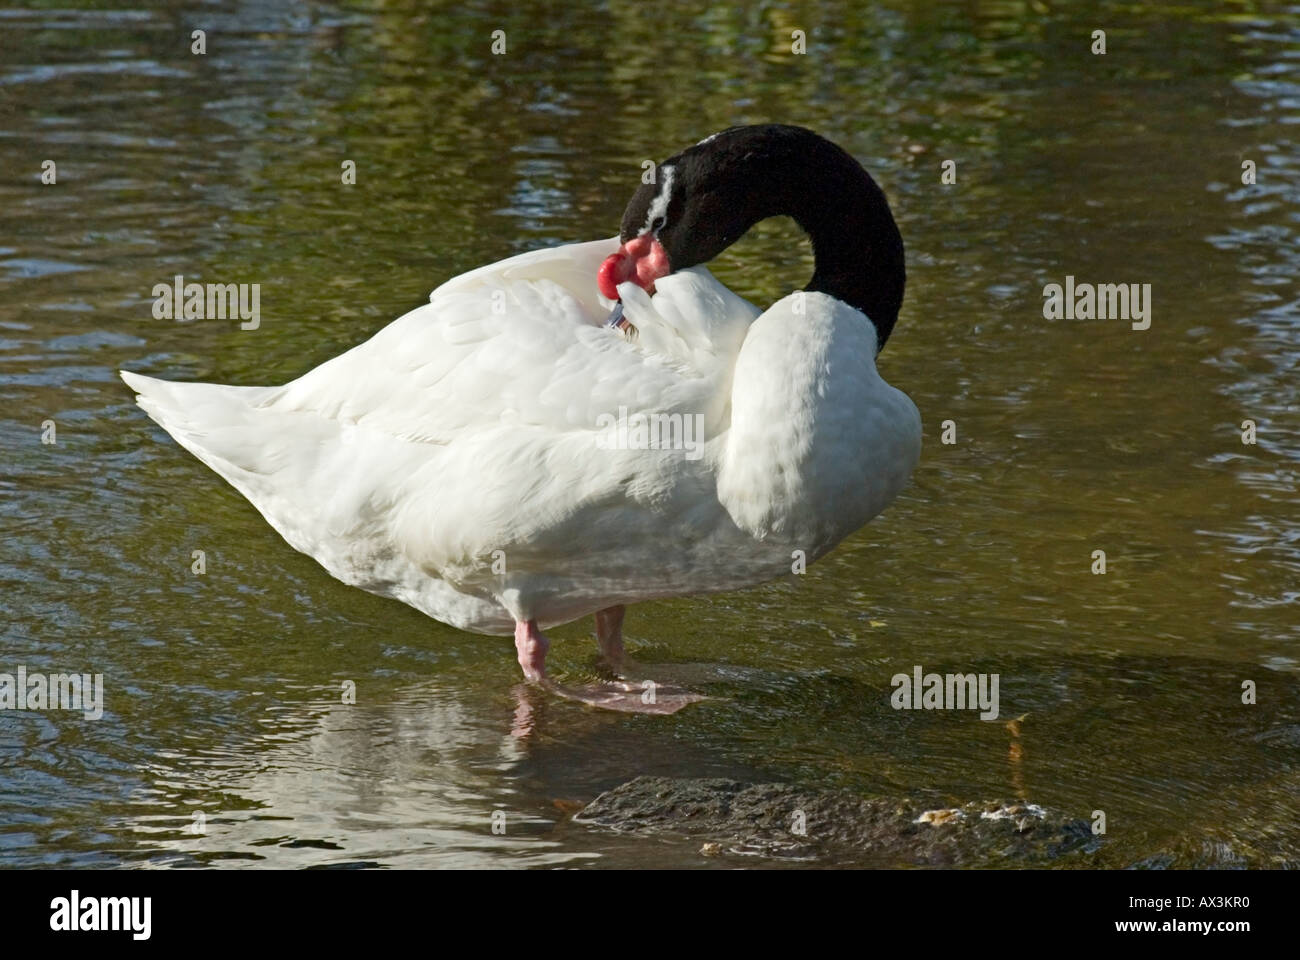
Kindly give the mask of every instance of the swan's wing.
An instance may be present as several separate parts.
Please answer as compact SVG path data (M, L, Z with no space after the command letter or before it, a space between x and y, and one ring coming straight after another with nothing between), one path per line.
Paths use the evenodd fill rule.
M403 440L446 444L475 431L508 423L553 431L597 429L602 417L627 412L703 414L712 433L724 428L728 395L725 387L746 325L758 313L705 273L662 285L651 306L629 305L629 315L643 332L635 341L605 326L610 302L600 297L595 284L596 265L618 245L616 239L529 253L469 273L438 287L427 304L399 318L368 341L313 370L275 393L265 404L277 412L309 411L344 424L363 426ZM725 293L732 334L711 345L704 338L707 313L722 304ZM659 315L673 318L674 328Z
M571 598L577 612L553 613L554 622L584 613L574 583L599 591L602 577L635 581L635 572L660 562L652 549L666 536L683 551L721 516L709 462L680 452L602 445L603 419L645 413L690 418L695 441L714 442L727 430L735 351L756 311L699 269L661 280L657 296L627 306L644 335L634 340L605 325L609 306L596 291L595 268L617 243L604 241L517 257L458 278L435 291L429 303L401 317L366 342L280 388L167 383L124 373L146 410L188 449L237 487L287 540L346 582L404 600L445 621L473 629L509 632L511 619L549 595ZM645 555L618 548L628 542L645 544ZM509 570L498 577L494 562L501 552ZM679 519L682 532L665 533L666 522Z

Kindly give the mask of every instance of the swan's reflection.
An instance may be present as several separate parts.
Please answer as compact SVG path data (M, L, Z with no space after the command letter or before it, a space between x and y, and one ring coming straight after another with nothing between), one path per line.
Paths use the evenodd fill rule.
M707 748L683 744L668 727L648 730L629 724L629 716L578 705L534 684L519 684L507 695L474 699L474 688L446 676L402 688L387 700L368 702L363 694L355 705L315 702L281 705L262 714L265 730L253 740L156 757L147 772L163 794L190 800L181 813L171 801L164 813L133 818L130 825L144 845L162 853L150 862L220 865L439 867L555 866L597 859L610 841L567 826L568 816L601 791L640 774L753 776ZM203 834L194 833L188 810L203 814Z
M288 722L268 721L269 730L235 754L222 756L200 768L204 782L168 785L187 793L206 795L203 835L180 829L175 815L141 818L133 827L159 848L202 863L245 865L254 860L274 867L365 865L404 867L546 866L594 857L594 852L561 852L558 841L546 838L556 819L544 798L522 796L518 784L530 741L515 730L535 731L543 710L543 691L524 691L527 717L508 724L507 712L458 699L453 685L435 681L406 689L398 701L375 705L312 704Z

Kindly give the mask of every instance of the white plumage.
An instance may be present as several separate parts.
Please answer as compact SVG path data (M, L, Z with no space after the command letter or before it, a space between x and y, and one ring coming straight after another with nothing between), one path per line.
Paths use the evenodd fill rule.
M635 339L603 324L613 303L599 294L594 278L601 262L620 247L614 239L532 252L458 276L369 340L281 388L172 383L123 371L141 406L173 437L245 495L287 541L346 583L404 601L446 624L486 634L510 635L518 620L557 625L612 606L659 597L741 588L789 572L795 549L814 560L883 509L903 487L920 454L919 412L905 395L882 381L875 368L876 331L861 312L824 293L794 293L761 313L698 266L660 278L653 297L631 282L618 286ZM613 449L601 422L621 412L649 415L702 415L704 447L697 460L681 449Z

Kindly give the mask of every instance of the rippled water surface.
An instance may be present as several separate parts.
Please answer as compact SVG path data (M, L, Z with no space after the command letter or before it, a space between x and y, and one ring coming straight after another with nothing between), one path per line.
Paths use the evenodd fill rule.
M948 803L1017 796L1083 817L1107 811L1107 842L1080 865L1300 864L1300 377L1300 7L1269 3L1188 4L936 2L643 5L354 3L153 4L140 10L65 0L0 13L0 668L103 673L107 711L96 723L64 713L0 712L0 865L730 865L687 843L609 834L570 821L572 809L635 775L730 776ZM115 373L123 367L173 379L281 383L364 339L451 276L522 250L613 235L642 168L729 124L770 120L808 124L852 150L887 188L909 250L908 298L880 368L918 403L927 429L922 464L899 502L803 576L738 594L633 607L627 625L634 656L683 670L714 699L667 718L599 713L520 688L511 642L459 633L398 604L341 585L282 541L248 503L147 420ZM766 223L724 255L715 272L741 294L766 305L807 280L812 254L790 225ZM969 713L893 711L890 676L919 666L1000 674L1002 723ZM151 288L178 273L190 280L261 283L261 327L153 319ZM1044 320L1042 287L1069 274L1084 282L1150 282L1154 308L1149 331L1118 321ZM554 630L551 664L566 679L591 674L590 621ZM207 55L190 54L191 30L207 30ZM792 29L808 32L807 55L789 53ZM958 184L940 184L942 160L957 161ZM1096 28L1107 29L1107 55L1088 52ZM492 30L506 30L507 55L490 54ZM342 160L356 161L357 185L340 184ZM342 681L356 682L357 704L339 703ZM1258 445L1241 443L1245 419L1258 423ZM940 443L942 421L955 420L957 444ZM191 573L192 550L206 551L207 574ZM41 184L43 160L56 161L57 184ZM1258 184L1241 184L1244 160L1257 164ZM1107 574L1090 573L1096 549L1107 552Z

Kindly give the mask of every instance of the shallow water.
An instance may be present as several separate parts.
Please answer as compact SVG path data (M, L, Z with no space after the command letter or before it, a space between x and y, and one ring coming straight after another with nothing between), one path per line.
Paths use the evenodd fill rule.
M589 10L411 3L178 5L121 11L63 1L55 9L0 10L0 667L103 673L107 710L95 723L64 713L0 712L0 865L730 866L692 843L608 834L570 822L572 809L637 774L777 780L948 804L1015 796L1086 818L1107 811L1106 843L1083 865L1300 864L1296 762L1300 748L1300 293L1300 7L1268 3L1187 5L1160 13L1144 5L993 2L775 3L699 14L620 1ZM908 300L880 368L921 407L927 438L915 480L891 509L804 575L725 597L646 604L628 612L633 655L684 671L712 700L667 718L598 713L520 688L511 642L459 633L398 604L343 586L285 544L244 500L147 420L115 373L123 367L173 379L280 383L359 342L459 272L538 246L613 235L642 168L728 124L769 120L810 125L852 150L887 189L909 250ZM805 282L812 255L789 224L766 223L725 255L715 273L758 304ZM261 283L261 327L153 319L151 287L179 273L188 280ZM890 678L913 667L1000 675L1002 723L962 711L893 711ZM1150 330L1115 320L1044 320L1042 289L1070 274L1084 282L1153 284ZM554 630L551 664L567 680L591 674L590 621ZM806 56L788 53L793 28L809 32ZM188 52L194 28L207 30L207 55ZM958 184L940 184L942 160L957 160ZM1107 55L1088 52L1095 28L1107 29ZM340 184L342 160L356 161L357 185ZM1242 160L1258 164L1258 184L1241 185ZM1258 422L1258 445L1240 442L1246 418ZM44 159L57 162L57 184L39 182ZM489 53L496 28L507 33L507 55ZM1257 684L1258 704L1241 704L1242 680ZM941 444L942 421L956 421L957 444ZM206 551L206 574L191 573L191 551ZM356 682L357 704L339 702L344 680ZM1107 552L1106 575L1091 573L1095 549ZM56 422L57 444L41 443L43 421Z

